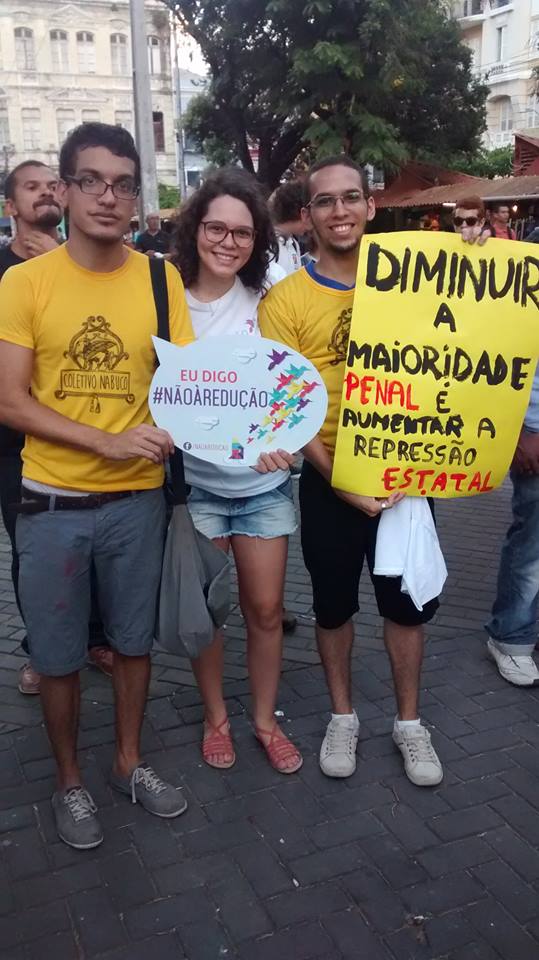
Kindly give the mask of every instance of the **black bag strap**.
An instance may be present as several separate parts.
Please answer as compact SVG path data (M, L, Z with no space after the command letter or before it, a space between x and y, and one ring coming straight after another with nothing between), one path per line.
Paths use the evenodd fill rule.
M165 261L160 258L148 258L151 278L152 288L157 318L157 336L170 342L169 303L166 275ZM176 447L174 453L169 459L170 475L169 498L173 504L185 504L187 500L185 481L183 458L182 452Z

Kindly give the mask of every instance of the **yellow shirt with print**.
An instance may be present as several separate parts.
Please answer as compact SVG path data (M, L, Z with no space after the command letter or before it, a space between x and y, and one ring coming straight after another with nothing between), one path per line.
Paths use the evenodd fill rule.
M320 437L330 453L334 453L341 400L345 364L352 312L354 290L337 290L318 283L303 268L276 284L263 299L259 308L259 324L262 335L290 346L312 362L323 378L328 394L328 409L325 421L320 431Z
M144 423L152 423L148 405L148 393L157 360L150 335L157 333L157 320L147 257L130 250L123 266L111 273L94 273L73 262L65 245L51 252L8 269L0 284L0 339L34 350L34 360L31 390L35 400L77 422L117 434ZM23 478L66 489L102 492L156 488L163 482L163 467L143 458L120 461L107 460L95 454L27 436L23 454ZM171 341L182 346L194 339L182 282L176 268L166 263Z

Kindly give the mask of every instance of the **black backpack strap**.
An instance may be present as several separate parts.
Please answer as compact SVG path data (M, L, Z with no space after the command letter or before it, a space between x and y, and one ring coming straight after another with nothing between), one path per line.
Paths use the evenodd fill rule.
M154 300L157 318L157 335L162 339L170 341L169 306L168 290L166 276L165 260L158 258L148 258ZM184 471L183 456L180 450L176 447L173 455L169 458L170 480L168 491L169 500L174 504L185 504L187 499Z
M168 290L166 276L165 261L160 258L148 258L151 277L152 287L157 317L157 336L170 342L169 309Z

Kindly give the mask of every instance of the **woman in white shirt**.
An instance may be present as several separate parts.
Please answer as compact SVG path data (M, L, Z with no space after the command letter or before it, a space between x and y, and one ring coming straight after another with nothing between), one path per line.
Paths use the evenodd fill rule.
M186 480L191 488L188 503L196 527L226 551L231 547L237 568L240 603L247 627L247 656L252 695L255 733L274 768L283 773L294 773L302 764L302 756L277 725L274 714L282 659L282 606L288 537L296 528L291 482L288 469L291 458L277 451L260 464L260 473L250 468L215 465L184 454ZM276 248L275 237L264 198L256 181L244 171L236 167L220 170L210 176L182 208L177 225L174 260L182 275L196 338L227 334L259 335L257 315L258 303L264 294L269 261ZM236 761L222 689L223 659L223 638L218 632L212 645L192 664L205 707L202 755L210 766L227 769Z

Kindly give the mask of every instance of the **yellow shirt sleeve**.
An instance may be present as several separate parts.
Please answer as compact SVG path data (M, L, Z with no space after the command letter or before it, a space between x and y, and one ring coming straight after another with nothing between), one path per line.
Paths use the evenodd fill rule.
M5 273L0 283L0 339L21 346L34 349L35 345L33 320L35 311L34 296L32 285L25 273L20 271L19 266L14 266Z
M194 341L195 337L192 326L190 315L185 296L184 286L178 271L173 265L167 262L165 266L169 299L169 312L170 338L171 342L179 346L184 346Z
M291 306L291 298L282 296L278 288L283 285L289 290L285 280L270 289L267 295L260 302L258 314L259 326L262 336L280 342L291 347L301 353L298 331L296 326L293 308Z

